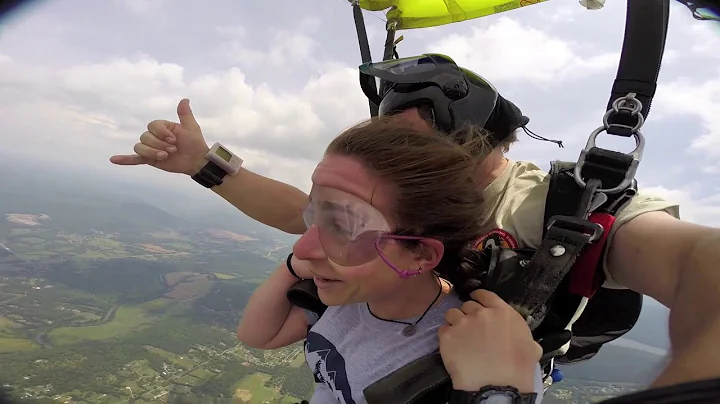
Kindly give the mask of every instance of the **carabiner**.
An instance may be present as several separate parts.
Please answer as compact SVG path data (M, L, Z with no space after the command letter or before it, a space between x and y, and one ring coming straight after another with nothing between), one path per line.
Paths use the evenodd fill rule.
M636 143L636 148L631 152L626 154L633 157L632 161L629 166L624 179L615 187L606 189L602 188L597 189L596 192L610 194L614 194L623 191L631 185L642 157L644 151L645 139L639 130L632 133ZM592 149L596 147L596 140L598 135L608 130L605 126L601 126L592 132L589 137L585 147L581 152L577 163L574 169L574 178L576 182L580 187L585 188L587 184L583 179L581 173L587 157L588 152Z

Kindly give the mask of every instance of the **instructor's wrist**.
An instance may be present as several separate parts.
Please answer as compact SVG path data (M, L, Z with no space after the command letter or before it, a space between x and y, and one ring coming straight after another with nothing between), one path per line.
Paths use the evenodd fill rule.
M205 156L209 150L208 148L207 151L200 156L192 165L188 173L185 173L191 177L199 173L208 162L208 161Z

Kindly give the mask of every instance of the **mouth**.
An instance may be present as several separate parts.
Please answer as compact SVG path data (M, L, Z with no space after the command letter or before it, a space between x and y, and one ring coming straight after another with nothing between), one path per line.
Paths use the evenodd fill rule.
M342 283L343 281L335 279L327 278L316 275L313 278L314 282L318 288L325 288L333 286Z

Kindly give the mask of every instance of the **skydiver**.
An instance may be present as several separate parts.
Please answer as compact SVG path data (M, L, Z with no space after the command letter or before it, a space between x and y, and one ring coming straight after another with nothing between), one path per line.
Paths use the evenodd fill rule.
M679 220L679 205L640 193L617 215L616 220L609 232L608 245L603 257L604 286L610 288L628 288L652 297L670 309L669 331L673 356L671 363L658 379L659 384L668 379L682 381L694 373L683 368L694 359L692 347L697 341L708 339L720 340L720 272L715 269L720 259L720 230ZM479 218L490 233L501 236L502 240L518 248L537 248L541 240L544 202L549 186L547 173L532 163L512 161L504 156L515 139L515 130L527 123L508 111L517 110L514 105L499 98L497 103L489 107L480 105L457 121L474 123L492 130L498 145L478 168L479 186L484 189L484 197L494 216ZM135 155L118 155L111 157L111 162L120 165L135 165L148 164L165 171L193 176L207 165L208 146L190 108L188 99L179 103L177 110L179 123L162 120L152 121L134 148ZM308 196L295 187L264 177L243 168L235 175L226 177L220 185L212 186L212 190L253 219L291 234L301 234L307 230L301 214L307 204ZM448 111L437 110L433 102L424 103L410 92L391 88L385 95L380 109L415 127L438 126L433 117ZM704 361L720 361L720 350L706 351Z
M486 137L471 130L453 134L453 139L420 129L414 129L392 118L386 117L357 125L345 131L331 142L312 175L311 202L307 205L304 216L308 230L293 244L293 253L254 291L245 308L237 333L239 340L249 346L260 349L278 349L305 339L305 358L317 384L310 402L320 404L369 402L365 395L368 387L413 361L438 351L438 330L448 310L464 305L448 280L459 267L465 246L483 233L480 224L473 220L485 212L480 190L475 185L477 156L492 149ZM285 296L298 280L314 278L321 299L328 307L323 313L314 313L292 304ZM518 317L506 303L507 310L498 313L498 327L488 331L508 349L526 346L525 341L533 342L528 326L520 321L520 333L504 328L506 316ZM535 343L528 378L519 380L534 404L542 395L543 384L539 360L543 350Z

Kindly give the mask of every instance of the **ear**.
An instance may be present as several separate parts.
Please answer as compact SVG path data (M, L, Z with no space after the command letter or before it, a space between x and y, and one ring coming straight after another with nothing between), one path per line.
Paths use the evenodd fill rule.
M444 253L444 246L441 241L434 239L427 238L422 240L417 253L417 258L419 269L423 272L434 270L437 266L442 258Z

